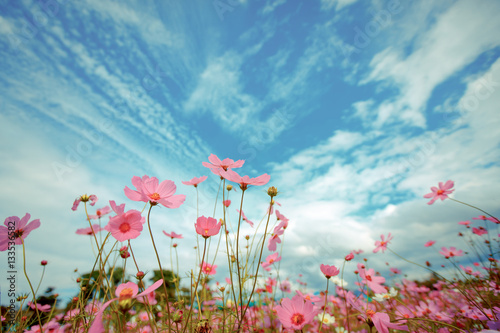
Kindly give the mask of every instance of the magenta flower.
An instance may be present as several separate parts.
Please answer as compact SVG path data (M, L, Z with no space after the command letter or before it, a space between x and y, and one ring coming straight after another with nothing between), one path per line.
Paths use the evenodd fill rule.
M181 234L176 234L176 233L172 231L171 233L168 233L164 231L163 232L166 236L171 238L172 239L176 238L181 239L183 238Z
M485 228L481 227L477 228L474 227L472 230L473 233L477 235L481 236L488 233L488 232Z
M202 162L202 165L210 169L214 174L219 175L221 171L226 171L229 169L242 167L245 161L243 160L239 160L235 162L234 160L227 158L221 161L216 155L212 154L208 157L210 163L204 162Z
M385 282L385 278L381 276L376 276L375 273L374 268L366 270L367 269L360 269L359 272L359 276L363 279L362 283L367 285L374 293L386 293L387 291L385 287L381 285Z
M177 208L182 205L185 199L185 195L174 195L176 190L176 186L174 182L170 180L165 180L160 183L156 177L150 177L146 175L141 178L134 176L132 179L132 184L136 187L137 191L125 187L124 192L127 197L132 200L137 201L149 202L154 205L159 203L168 208Z
M126 304L132 300L141 297L146 296L161 286L164 280L159 280L139 294L138 293L139 288L136 283L130 282L124 283L120 285L116 288L115 294L117 297L110 300L103 304L97 313L91 326L88 332L91 333L101 333L105 332L105 330L102 322L104 310L114 301L118 300L120 304Z
M232 182L238 183L243 191L247 189L249 185L253 185L258 186L264 185L268 183L270 179L270 175L266 174L253 178L251 178L248 176L241 176L232 170L228 170L226 171L222 171L221 174L222 177Z
M462 250L458 250L454 247L450 247L448 250L446 247L442 247L441 249L442 250L438 252L443 255L447 259L457 256L463 256L463 252Z
M31 216L28 212L22 219L16 216L7 217L4 222L4 226L0 226L0 251L5 251L10 248L9 243L13 242L18 245L21 245L23 241L29 234L33 230L40 226L40 220L36 219L28 223Z
M338 267L327 265L321 264L320 267L321 272L324 274L327 279L329 279L334 276L338 275L341 272L336 268Z
M207 179L207 176L203 176L198 178L196 177L193 178L189 181L183 181L181 182L185 185L197 187L198 185Z
M50 312L51 308L52 307L48 304L42 305L38 303L37 302L36 307L37 309L42 312ZM34 310L35 308L35 304L33 302L29 301L27 303L30 308Z
M216 273L216 271L217 265L212 265L208 263L204 262L200 265L203 273L207 275L215 275Z
M350 253L349 254L345 256L345 261L349 261L353 259L354 258L354 254L352 252Z
M112 236L116 239L121 242L128 240L137 238L140 234L143 229L142 218L141 213L136 210L130 210L125 213L110 218L110 222L106 225L105 229L110 232Z
M441 199L442 201L447 198L448 198L448 194L450 194L455 190L452 190L453 186L454 186L454 182L450 180L449 180L444 184L441 182L439 182L439 188L434 187L430 187L432 192L425 195L424 194L424 198L431 198L431 200L427 203L430 205L434 203L437 199Z
M226 208L230 206L231 202L231 200L225 200L224 199L223 204Z
M387 240L385 240L385 236L383 235L381 235L381 241L376 241L375 244L376 248L372 251L375 253L379 251L380 249L383 253L387 248L387 246L390 240L392 240L393 236L392 238L391 233L389 233L387 237Z
M295 295L291 300L288 298L284 298L281 303L281 305L276 306L275 309L278 315L279 320L285 328L293 330L301 330L307 324L311 322L316 314L313 304L309 301L304 301L302 297Z
M217 222L217 220L211 217L200 216L195 224L195 228L197 233L203 237L206 238L216 235L219 233L221 226L221 222Z
M435 244L437 242L433 240L430 240L428 241L424 244L425 247L429 247Z
M85 235L93 235L93 233L96 233L102 231L100 230L104 230L97 224L93 224L91 229L91 227L90 227L78 229L76 230L76 234Z

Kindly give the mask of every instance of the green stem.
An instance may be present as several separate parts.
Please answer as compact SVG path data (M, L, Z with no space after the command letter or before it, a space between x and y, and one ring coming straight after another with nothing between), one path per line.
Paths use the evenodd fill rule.
M481 209L477 207L466 203L452 198L451 197L447 197L451 200L462 204L478 210L493 218L498 222L495 223L500 223L500 220L494 216Z
M321 321L318 332L321 333L322 325L323 327L324 319L325 315L327 306L327 299L329 283L329 278L327 278L327 285L325 295L325 301L323 313Z
M26 268L25 249L24 241L22 237L18 238L21 239L23 250L23 267L24 273L30 287L31 291L33 295L33 299L35 307L35 309L34 310L37 316L38 322L39 322L40 332L43 333L43 327L39 313L39 311L37 305L35 293L29 278L27 274Z

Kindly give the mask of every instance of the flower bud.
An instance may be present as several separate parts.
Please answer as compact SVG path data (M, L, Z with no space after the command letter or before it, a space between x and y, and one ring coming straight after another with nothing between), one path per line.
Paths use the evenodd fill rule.
M136 277L138 280L142 280L144 278L145 274L144 272L140 271L138 271L136 275Z
M42 260L41 263L42 266L46 266L48 262L46 260Z
M227 191L231 191L233 188L233 186L231 185L227 185L226 187Z
M278 191L276 187L273 186L269 188L268 187L267 194L272 198L278 195Z

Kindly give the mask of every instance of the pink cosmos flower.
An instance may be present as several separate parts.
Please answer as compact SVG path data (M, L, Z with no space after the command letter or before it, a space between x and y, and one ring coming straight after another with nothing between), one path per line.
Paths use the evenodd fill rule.
M216 235L219 233L221 226L221 222L217 222L217 220L211 217L200 216L195 224L195 228L197 233L203 237L206 238Z
M118 215L119 215L123 214L125 209L125 205L124 203L120 205L116 205L115 201L111 200L109 201L110 205L113 211Z
M458 250L454 247L450 247L448 250L446 247L442 247L441 249L442 250L438 252L443 255L447 259L457 256L463 256L463 252L462 250Z
M212 265L208 263L204 262L200 265L203 273L209 275L215 275L216 273L216 271L217 265Z
M382 250L383 253L387 249L387 245L392 238L391 233L389 233L387 237L387 240L385 240L385 236L383 235L381 235L381 241L376 241L375 244L376 248L372 251L375 253L379 251L380 250Z
M76 234L83 235L93 235L93 232L96 233L101 232L99 231L104 230L97 224L93 224L91 229L91 227L90 227L78 229L76 230ZM92 230L93 228L93 231Z
M430 240L428 241L424 244L425 247L429 247L435 244L437 242L433 240Z
M96 214L94 215L89 215L89 218L92 219L98 219L105 215L110 213L111 211L110 207L108 206L106 206L102 208L96 210Z
M42 312L50 312L51 308L52 307L48 304L42 305L38 303L37 302L36 307L37 309ZM29 301L27 303L30 308L34 310L35 308L35 304L33 302Z
M36 219L28 223L31 216L28 212L22 219L16 216L7 217L4 222L4 226L0 226L0 251L6 251L10 247L9 243L13 241L16 245L21 245L23 241L29 234L33 230L40 227L40 220ZM14 239L8 239L12 237L13 235Z
M232 170L222 171L221 174L222 177L232 182L238 183L243 191L247 189L249 185L254 185L259 186L264 185L268 183L270 179L270 175L266 174L253 178L251 178L248 176L241 176Z
M290 300L289 298L284 298L281 303L281 305L276 306L275 309L278 315L279 320L285 328L293 330L302 330L303 327L312 321L317 311L314 310L313 304L309 301L304 301L300 296L296 295Z
M390 268L390 271L395 274L401 274L401 270L397 268L393 267L394 268Z
M104 333L105 331L102 321L103 317L103 313L106 308L113 302L117 300L119 301L119 303L125 304L133 299L141 297L146 296L150 293L158 288L163 284L163 280L161 279L152 285L142 292L138 294L139 289L136 283L130 282L124 283L120 285L116 288L115 294L117 297L110 300L103 304L97 313L91 326L88 332L91 333Z
M334 276L338 275L341 272L336 268L338 267L327 265L321 264L320 267L321 272L324 274L327 279L329 279Z
M488 220L498 224L500 223L500 220L497 219L493 217L488 217L484 215L481 215L472 219L477 220Z
M193 178L189 181L183 181L181 182L185 185L191 185L195 187L196 187L201 183L207 179L207 176L203 176L198 178L196 177Z
M202 165L210 169L214 174L219 175L221 171L226 171L229 169L242 167L245 161L243 160L239 160L235 162L234 160L227 158L221 161L216 155L212 154L208 157L209 162L211 163L203 162L202 161Z
M349 261L353 259L354 258L354 254L352 252L350 253L347 255L346 254L345 261Z
M79 206L80 202L85 202L90 201L90 205L93 206L97 203L98 199L99 198L95 195L91 195L89 196L85 194L81 196L76 199L75 200L71 209L74 211L76 211L78 206Z
M455 190L452 190L453 186L454 186L454 182L450 180L449 180L444 184L441 182L439 182L439 188L434 187L430 187L432 192L425 195L424 194L424 198L431 198L431 200L427 203L430 205L434 203L437 199L441 199L442 201L447 198L448 198L448 194L450 194Z
M231 202L231 200L226 200L222 202L224 203L223 204L226 208L230 206Z
M282 259L278 252L276 252L272 254L268 256L267 255L266 261L261 264L262 267L265 268L269 267L270 266L275 262L277 262L281 260Z
M488 233L488 232L485 228L481 227L477 228L473 227L475 228L472 228L472 232L477 235L481 236Z
M244 221L248 223L251 227L254 227L254 222L250 221L245 215L242 210L241 212L241 216ZM239 214L240 212L240 211L238 209L236 210Z
M468 226L472 223L468 220L466 221L462 221L457 223L460 225L464 225L468 227L470 227Z
M284 234L283 224L281 222L279 225L275 227L273 232L270 237L268 243L268 250L273 252L276 251L277 247L277 243L281 243L281 239L278 237Z
M286 229L288 226L289 219L283 215L277 210L276 211L276 216L279 221L283 222L283 229Z
M165 180L160 183L156 177L150 177L146 175L141 178L134 176L132 179L132 184L136 187L137 191L132 190L127 187L124 190L126 196L131 200L138 201L149 202L153 204L157 204L159 203L168 208L178 208L185 200L185 195L174 195L176 190L176 186L174 182L170 180Z
M387 292L386 288L381 285L385 282L385 278L381 276L376 276L373 268L367 270L365 269L360 269L359 272L359 276L363 279L362 283L367 285L374 293L385 293Z
M168 233L164 231L163 232L166 236L171 238L172 239L176 238L181 239L184 237L180 234L176 234L176 233L172 231L171 233Z
M128 240L137 238L140 234L143 229L142 218L141 213L136 210L130 210L125 213L110 218L109 222L106 226L105 229L110 232L112 236L116 239L121 242Z

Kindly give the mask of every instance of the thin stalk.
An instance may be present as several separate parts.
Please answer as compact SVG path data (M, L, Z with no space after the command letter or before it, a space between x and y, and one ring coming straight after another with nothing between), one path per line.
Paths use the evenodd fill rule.
M21 237L18 238L21 239L23 250L23 267L24 273L30 287L31 291L33 295L33 299L35 307L35 309L34 310L37 316L38 322L39 322L40 332L43 333L43 327L39 313L39 311L37 305L35 293L29 278L27 274L26 267L25 250L24 239Z

